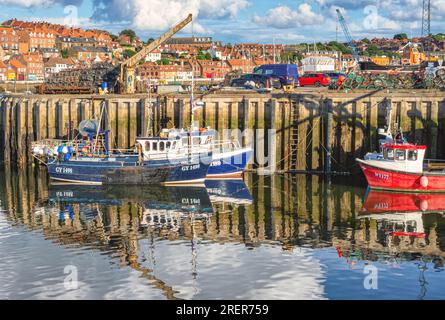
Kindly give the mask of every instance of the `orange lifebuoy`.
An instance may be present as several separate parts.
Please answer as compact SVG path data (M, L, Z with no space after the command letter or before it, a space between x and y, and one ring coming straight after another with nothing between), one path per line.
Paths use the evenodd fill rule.
M199 131L202 132L206 132L207 130L207 128L200 128Z

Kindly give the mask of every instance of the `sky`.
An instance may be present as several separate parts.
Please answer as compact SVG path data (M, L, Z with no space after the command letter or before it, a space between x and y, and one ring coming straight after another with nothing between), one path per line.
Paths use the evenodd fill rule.
M422 0L282 0L278 1L270 0L0 0L0 21L14 18L26 20L43 20L88 28L97 28L116 33L125 28L133 28L143 40L160 35L173 25L186 17L189 12L194 14L194 23L181 32L181 36L206 35L227 43L251 42L256 43L283 43L287 44L320 41L347 41L337 21L336 8L340 9L348 22L351 33L354 39L381 37L390 37L398 33L405 33L409 36L421 36ZM432 10L432 33L445 32L445 0L431 0Z

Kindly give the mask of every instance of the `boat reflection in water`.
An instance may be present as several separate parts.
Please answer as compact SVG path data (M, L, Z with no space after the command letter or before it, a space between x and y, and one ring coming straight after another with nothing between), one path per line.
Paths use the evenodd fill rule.
M205 184L212 203L228 203L238 205L251 205L253 202L253 198L243 180L207 180Z
M142 209L142 214L139 214L140 222L140 226L152 226L162 224L168 225L177 229L182 218L191 213L208 218L212 215L213 211L212 204L205 188L195 187L182 187L144 186L140 187L130 186L123 188L120 186L85 186L63 185L51 185L49 189L49 202L60 206L61 210L66 213L72 212L71 204L77 204L87 207L102 205L105 206L121 206L127 203L138 203ZM80 212L86 212L84 207Z
M374 233L369 233L369 240L374 244L374 248L370 247L371 251L365 250L358 250L348 253L347 260L350 265L356 264L358 260L371 261L381 261L394 267L400 269L404 261L410 261L416 263L419 273L418 280L420 288L418 299L422 299L426 296L428 289L428 282L426 278L426 273L429 269L430 263L436 271L443 271L443 261L439 256L439 252L434 249L434 232L425 228L425 222L427 218L436 215L443 216L445 211L445 194L396 193L385 191L375 191L369 189L362 209L357 218L363 225L375 225ZM375 248L380 244L385 251ZM345 253L338 251L340 256Z
M423 214L429 214L436 213L443 214L445 211L445 194L418 194L402 193L402 194L380 191L370 191L367 196L361 214L360 212L359 219L372 219L378 221L378 230L386 235L389 242L395 237L413 237L421 239L426 237L423 221Z
M95 218L100 210L97 205L108 206L121 206L126 203L139 203L143 211L139 218L140 227L158 227L165 226L176 231L180 229L181 219L190 218L189 214L193 214L193 219L209 220L213 212L212 202L220 204L229 203L233 205L252 205L253 199L246 185L243 180L222 180L206 182L206 188L196 187L182 187L144 186L140 187L132 186L95 186L84 186L61 184L52 184L49 189L49 202L54 206L59 206L60 211L59 216L61 220L74 220L74 214L72 204L78 204L82 206L81 219L87 221Z

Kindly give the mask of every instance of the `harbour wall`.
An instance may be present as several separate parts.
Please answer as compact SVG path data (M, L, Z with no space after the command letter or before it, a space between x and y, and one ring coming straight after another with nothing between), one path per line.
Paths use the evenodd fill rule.
M392 105L392 115L410 141L428 146L428 158L445 159L445 92L420 90L411 91L337 92L318 90L311 91L305 90L300 93L290 94L279 93L233 92L208 93L195 96L195 101L200 101L200 108L194 112L194 118L203 127L210 126L218 131L223 139L232 135L244 145L254 145L255 156L251 164L252 169L279 172L303 172L322 173L330 170L338 172L354 172L358 169L355 163L356 158L377 149L378 143L377 129L386 125L386 108ZM188 127L191 122L190 96L183 94L171 94L149 98L145 95L124 96L120 95L95 96L89 95L4 95L0 100L0 161L7 163L16 163L21 166L29 164L32 160L29 155L31 142L43 139L67 139L71 128L76 128L81 121L87 119L99 119L104 109L102 128L110 130L110 140L113 147L123 149L133 148L136 137L149 133L156 134L164 127Z

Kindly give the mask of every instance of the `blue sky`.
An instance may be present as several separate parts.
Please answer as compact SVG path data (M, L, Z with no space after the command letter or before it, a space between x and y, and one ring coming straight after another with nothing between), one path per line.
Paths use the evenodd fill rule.
M0 19L5 20L13 17L29 20L42 20L79 25L88 28L101 28L117 33L124 28L134 28L143 39L159 34L191 12L197 17L193 25L184 31L182 35L211 35L216 39L231 43L246 42L272 43L274 38L277 43L292 43L335 40L344 41L342 30L338 27L335 9L340 8L347 19L354 38L389 36L402 32L415 36L420 34L422 0L283 0L279 1L263 0L0 0ZM433 11L432 33L444 32L445 0L432 0Z

